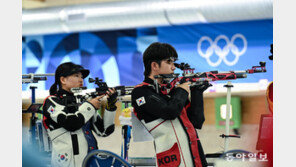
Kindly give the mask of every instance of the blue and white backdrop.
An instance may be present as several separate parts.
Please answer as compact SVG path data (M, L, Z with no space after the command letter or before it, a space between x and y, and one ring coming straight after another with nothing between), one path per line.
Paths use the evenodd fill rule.
M245 70L258 65L261 60L266 62L267 73L263 73L250 75L245 79L235 80L234 83L257 83L263 79L269 82L273 80L273 66L272 61L268 59L270 52L270 46L273 42L273 20L259 20L257 21L250 21L207 24L195 24L166 27L144 28L116 31L83 32L79 33L47 35L33 36L23 36L22 47L22 74L34 73L39 74L50 73L54 73L57 66L64 62L71 61L75 63L80 64L91 71L90 77L98 77L107 82L109 86L114 86L121 85L132 86L141 83L143 79L143 71L142 53L151 43L156 41L168 43L175 47L179 56L179 62L186 62L196 69L195 72L201 72L217 70L219 71L240 70ZM38 83L38 90L48 90L54 81L54 77L48 77L47 81ZM88 88L93 88L96 86L85 81ZM28 91L28 85L23 84L22 89ZM181 73L178 69L176 72Z

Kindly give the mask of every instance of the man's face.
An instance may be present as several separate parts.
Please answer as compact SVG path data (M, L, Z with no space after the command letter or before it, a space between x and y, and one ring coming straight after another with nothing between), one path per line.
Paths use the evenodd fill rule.
M83 77L81 72L77 72L79 73L76 73L66 77L61 77L61 81L63 89L67 90L68 91L72 90L71 89L71 88L78 87L82 87L83 85Z
M158 70L158 74L173 74L175 69L176 69L175 65L174 64L174 59L164 59L166 60L162 60L160 66Z

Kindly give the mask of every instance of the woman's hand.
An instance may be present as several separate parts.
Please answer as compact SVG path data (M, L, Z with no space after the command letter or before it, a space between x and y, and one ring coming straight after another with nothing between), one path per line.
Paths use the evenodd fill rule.
M111 89L110 87L109 90L107 92L107 107L106 105L107 110L112 111L116 110L116 108L117 108L115 104L116 104L117 100L118 93L117 92L114 88Z
M107 92L107 95L108 103L116 103L118 94L117 93L115 89L113 88L109 88Z
M101 99L106 95L100 95L102 96L98 96L94 98L93 98L90 100L88 101L97 109L99 109L101 106Z

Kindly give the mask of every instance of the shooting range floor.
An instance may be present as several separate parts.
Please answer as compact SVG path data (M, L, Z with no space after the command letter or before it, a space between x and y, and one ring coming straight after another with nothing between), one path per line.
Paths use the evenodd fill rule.
M241 138L231 138L229 145L229 150L237 149L244 150L251 152L259 152L256 150L257 136L258 138L259 125L255 124L246 124L242 125L239 131ZM202 143L205 154L216 153L224 151L224 139L218 136L225 133L225 129L218 129L213 125L204 125L202 130L198 130L199 137ZM121 127L116 127L115 132L106 138L101 138L103 137L98 138L98 144L100 149L108 150L113 152L119 155L121 154L121 145L122 141L121 132ZM154 157L155 155L154 147L153 142L135 142L131 141L129 153L129 157ZM231 129L230 134L235 134Z
M241 138L231 138L229 145L229 150L239 149L244 150L251 152L257 153L256 146L259 128L259 124L243 124L239 130ZM215 153L221 153L224 149L224 139L218 136L225 133L225 129L216 129L215 125L204 125L202 129L203 130L199 130L199 136L206 154ZM98 144L100 149L107 150L111 151L121 156L121 143L122 143L121 126L117 126L114 133L107 137L98 137ZM154 146L152 141L146 142L134 142L131 140L129 153L129 157L135 157L133 158L141 157L150 158L155 156ZM245 167L262 167L262 164L258 163L250 162L246 161L242 162L237 162L229 164L229 162L216 160L212 158L207 158L208 163L213 163L220 167L238 167L236 166ZM28 139L29 128L23 128L23 142ZM230 134L234 134L231 129ZM50 163L50 158L47 162Z

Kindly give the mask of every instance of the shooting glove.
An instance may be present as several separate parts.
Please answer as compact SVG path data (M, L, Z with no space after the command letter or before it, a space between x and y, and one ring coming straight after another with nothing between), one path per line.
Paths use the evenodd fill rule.
M108 99L107 97L107 104L106 109L109 111L115 111L117 108L115 104L116 104L117 100L118 93L117 92L113 93Z
M209 87L213 85L208 82L204 82L204 83L192 86L191 87L191 92L193 90L197 90L202 93Z

